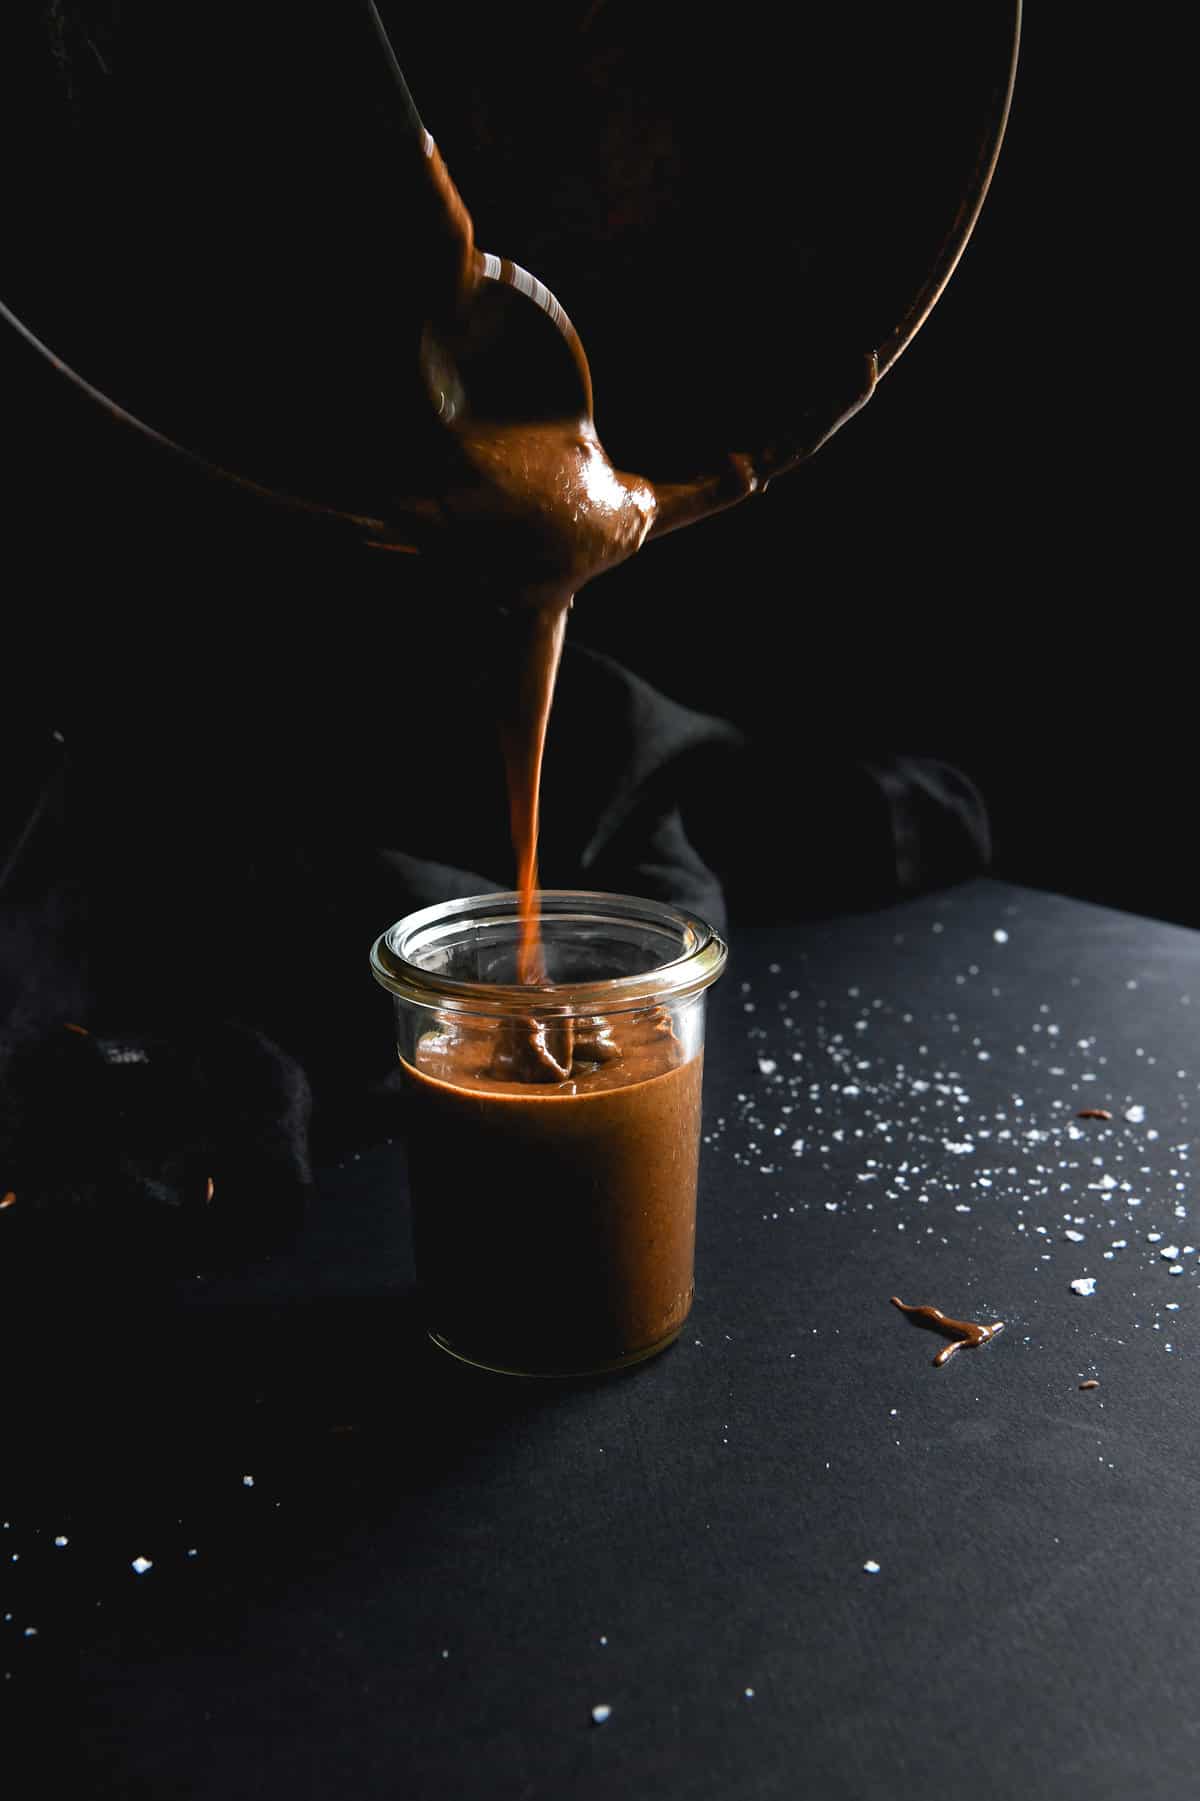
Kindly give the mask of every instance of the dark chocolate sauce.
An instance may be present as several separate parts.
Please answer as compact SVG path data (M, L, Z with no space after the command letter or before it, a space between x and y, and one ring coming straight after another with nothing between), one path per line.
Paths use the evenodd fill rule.
M648 537L678 529L747 499L814 451L871 396L877 375L875 359L868 356L852 381L813 412L794 441L764 446L754 455L731 451L720 468L688 482L659 485L613 468L594 424L590 369L579 337L551 293L516 266L477 250L472 219L430 135L421 141L427 206L414 224L429 252L426 325L421 352L423 376L450 455L437 493L397 509L433 522L465 576L510 609L523 663L500 722L522 917L518 980L533 987L546 984L536 909L538 807L542 759L568 610L580 587L637 552ZM489 284L498 282L542 311L544 332L560 334L559 360L574 370L564 410L549 417L532 367L519 369L499 417L472 413L470 379L460 377L460 363L470 369L471 318Z
M684 1054L669 1010L658 1005L608 1018L539 1018L533 994L528 1014L504 1020L448 1017L421 1035L405 1071L415 1247L432 1330L447 1349L490 1366L535 1374L607 1368L652 1353L676 1336L691 1306L702 1074L701 1054ZM431 140L425 141L429 228L432 265L420 369L443 439L435 492L397 509L397 519L420 517L470 589L504 608L511 645L498 707L520 902L517 982L534 990L549 987L537 908L539 780L568 612L580 587L637 552L649 536L680 528L749 497L815 447L871 394L877 370L868 358L854 394L813 415L809 442L769 447L758 457L730 453L719 470L665 487L613 468L595 429L588 358L555 298L524 272L476 250L471 219ZM536 306L537 344L517 333L502 382L490 381L477 353L497 281L511 290L503 305ZM556 353L545 366L537 358L544 341Z
M448 1019L421 1037L412 1063L402 1062L415 1251L430 1327L445 1346L470 1361L527 1374L567 1374L613 1367L660 1349L676 1335L691 1308L703 1058L684 1055L661 1008L621 1016L619 1045L612 1040L605 1020Z
M893 1305L913 1319L916 1324L941 1333L953 1339L933 1359L935 1366L942 1366L964 1346L973 1348L987 1342L1003 1330L1004 1321L996 1321L990 1325L958 1320L947 1316L939 1309L929 1306L909 1306L893 1295L891 1301Z

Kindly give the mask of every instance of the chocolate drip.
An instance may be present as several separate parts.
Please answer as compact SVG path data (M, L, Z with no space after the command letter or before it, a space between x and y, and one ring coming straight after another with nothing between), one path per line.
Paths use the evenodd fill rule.
M645 1062L653 1071L673 1067L682 1060L682 1052L669 1011L661 1006L625 1017L620 1042L613 1035L613 1020L605 1016L538 1019L532 1016L505 1021L496 1030L496 1042L485 1070L488 1081L504 1083L579 1083L621 1064L632 1080L635 1063Z
M941 1333L953 1339L933 1359L935 1366L942 1366L964 1346L973 1348L985 1343L1003 1330L1004 1321L995 1321L991 1325L953 1319L933 1306L909 1306L895 1296L891 1296L892 1304L911 1318L916 1324Z
M874 355L841 372L789 442L730 452L720 467L686 482L660 486L613 468L595 429L589 361L577 334L555 297L526 271L477 249L471 216L429 134L422 130L413 137L424 177L414 233L427 259L426 325L419 350L422 374L446 452L429 493L395 501L396 548L412 548L414 527L427 548L442 549L475 592L491 595L512 611L518 670L504 672L510 687L499 718L523 917L517 976L524 985L544 986L545 970L536 915L538 810L541 767L568 609L581 586L638 551L646 539L696 522L764 490L769 479L810 455L871 396L878 374ZM531 1064L543 1072L563 1066L544 1032L530 1040Z

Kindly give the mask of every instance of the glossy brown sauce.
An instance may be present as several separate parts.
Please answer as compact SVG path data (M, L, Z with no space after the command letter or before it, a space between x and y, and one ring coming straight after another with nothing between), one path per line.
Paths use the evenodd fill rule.
M692 1303L702 1058L683 1058L669 1026L656 1011L624 1020L618 1047L603 1022L576 1021L570 1048L543 1022L551 1054L574 1072L564 1081L549 1070L530 1080L530 1022L453 1024L421 1037L413 1064L403 1062L415 1250L430 1326L447 1347L469 1360L526 1373L567 1374L615 1366L671 1342Z
M909 1306L893 1295L891 1303L915 1321L914 1322L951 1338L952 1342L946 1344L933 1360L936 1366L944 1365L963 1347L973 1348L987 1342L1004 1329L1004 1321L995 1321L991 1325L953 1319L933 1306Z
M541 1014L532 993L530 1013L514 1020L441 1018L404 1062L415 1250L431 1330L449 1349L490 1366L533 1373L594 1370L633 1359L671 1342L691 1307L702 1078L701 1054L684 1055L665 1008L574 1021ZM848 404L829 409L813 442L729 455L719 469L663 488L612 467L594 425L590 373L582 344L555 301L519 270L476 251L471 218L430 138L423 146L430 217L415 223L427 235L432 265L421 369L448 451L441 489L421 503L421 518L444 539L464 578L504 608L514 654L510 685L498 707L522 920L516 972L520 985L549 992L537 910L539 794L547 731L569 609L579 588L638 551L649 536L685 526L761 491L769 477L798 460L869 396L876 374L870 359ZM560 334L552 347L569 378L555 391L575 396L550 418L532 368L522 367L505 418L472 415L469 326L487 280L503 281L545 314L537 329Z
M568 609L576 593L588 582L637 552L647 538L686 526L762 491L770 478L806 457L870 397L877 374L872 356L825 406L817 408L795 440L761 447L754 455L731 451L719 468L682 483L662 484L614 469L594 424L591 377L583 345L553 296L509 263L477 251L471 216L428 132L421 141L424 201L413 234L427 253L427 324L421 349L426 386L454 454L455 474L424 507L465 565L513 614L513 633L524 638L523 667L500 723L523 924L519 977L533 987L545 982L536 911L538 812L541 767ZM543 418L533 388L502 418L472 416L469 385L458 381L457 364L473 310L489 280L499 280L526 296L540 294L546 332L559 331L562 355L574 365L577 405L557 417Z

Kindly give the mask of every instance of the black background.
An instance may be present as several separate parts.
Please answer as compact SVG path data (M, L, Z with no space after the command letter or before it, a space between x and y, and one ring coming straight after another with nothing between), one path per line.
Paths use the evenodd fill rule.
M977 779L992 811L999 873L1184 921L1198 917L1189 823L1193 813L1186 547L1176 419L1184 358L1174 246L1172 45L1142 18L1091 20L1083 32L1056 10L1029 8L1009 134L978 230L934 315L866 411L814 463L747 508L655 547L581 597L571 629L687 702L745 722L775 761L780 887L804 877L788 846L803 839L805 789L821 779L822 759L882 748L949 756ZM132 675L178 684L187 705L208 705L187 683L189 658L230 631L281 645L291 681L323 682L322 706L332 722L352 717L356 682L386 684L402 665L406 633L426 602L413 572L308 550L208 489L182 503L154 461L40 381L11 340L4 344L7 570L21 702L43 688L67 703L100 665L119 705ZM343 337L353 374L363 355ZM583 316L590 296L563 296ZM322 197L324 229L337 214Z
M1187 823L1194 814L1190 612L1177 383L1167 369L1179 331L1180 269L1171 245L1176 144L1167 41L1151 24L1125 12L1079 30L1056 8L1028 6L1009 130L981 221L937 310L866 411L805 470L751 508L663 546L580 606L578 631L637 661L649 676L773 732L782 763L798 739L826 745L871 741L952 756L980 782L991 807L999 872L1195 924L1200 906ZM684 676L672 616L652 602L673 579L679 596L701 580L731 611L692 621L697 647Z

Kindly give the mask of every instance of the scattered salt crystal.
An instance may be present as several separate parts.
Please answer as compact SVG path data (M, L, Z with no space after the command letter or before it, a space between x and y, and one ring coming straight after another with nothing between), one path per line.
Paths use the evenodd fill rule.
M1007 931L1002 928L997 928L992 934L994 942L998 944L1006 944L1009 940L1009 935Z
M1136 1103L1124 1110L1124 1118L1131 1123L1139 1124L1144 1122L1146 1115L1145 1106Z
M1184 1267L1182 1264L1176 1263L1169 1266L1168 1273L1172 1275L1178 1275L1183 1273Z
M591 1708L591 1718L594 1724L601 1725L607 1722L611 1716L611 1706L607 1704L597 1704Z
M1089 1277L1073 1279L1069 1286L1074 1293L1083 1296L1091 1296L1095 1293L1096 1279Z
M974 1153L975 1145L969 1141L958 1143L948 1140L943 1141L945 1149L951 1153L961 1155Z
M875 1574L880 1572L881 1567L879 1563L873 1559L869 1559L864 1563L863 1568L866 1573Z
M252 1488L255 1484L255 1478L251 1475L243 1475L242 1481L243 1487Z
M956 1204L955 1211L959 1213L967 1213L971 1212L971 1208L968 1204L960 1203Z
M1161 1258L1168 1261L1172 1261L1177 1260L1180 1254L1178 1246L1172 1245L1168 1245L1161 1248L1158 1253Z
M825 1203L825 1210L832 1212L837 1210L838 1206L838 1202L834 1201Z
M140 1575L147 1573L153 1566L153 1561L142 1556L140 1556L132 1560L131 1567L134 1572Z
M1067 1229L1064 1233L1064 1238L1072 1242L1079 1243L1084 1241L1084 1234L1072 1229Z
M57 1535L54 1540L55 1546L61 1548L67 1546L69 1542L68 1537L64 1535Z
M763 1057L758 1057L758 1065L761 1073L768 1076L776 1072L777 1067L777 1063L775 1059Z
M1160 1232L1152 1231L1146 1234L1147 1241L1153 1243L1157 1243L1161 1241L1162 1235Z

